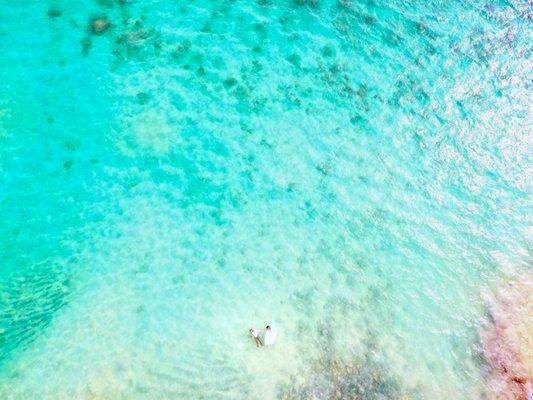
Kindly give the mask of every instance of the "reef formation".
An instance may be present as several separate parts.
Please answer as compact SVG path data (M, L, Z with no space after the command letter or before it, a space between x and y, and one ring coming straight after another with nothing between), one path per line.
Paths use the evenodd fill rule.
M382 399L401 400L413 399L413 395L403 387L401 383L388 369L382 362L379 362L369 355L347 359L335 358L327 355L310 363L310 373L304 374L309 377L301 383L297 377L291 378L291 383L281 388L279 398L285 400L317 399L340 400L378 400Z
M480 344L480 351L488 367L488 378L489 398L501 400L533 400L533 272L523 273L500 289L495 299L489 306L489 317L485 330L481 333Z

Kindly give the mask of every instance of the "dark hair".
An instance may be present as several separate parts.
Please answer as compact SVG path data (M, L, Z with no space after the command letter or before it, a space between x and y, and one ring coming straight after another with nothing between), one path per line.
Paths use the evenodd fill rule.
M268 325L267 324L266 329L270 329L272 328Z

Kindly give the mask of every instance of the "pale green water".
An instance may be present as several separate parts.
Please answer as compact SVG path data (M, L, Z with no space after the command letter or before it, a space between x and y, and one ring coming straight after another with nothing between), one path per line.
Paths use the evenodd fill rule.
M367 357L358 376L380 372L395 384L382 398L396 398L399 391L414 399L478 399L491 390L484 381L485 368L474 349L484 312L484 298L509 265L519 269L531 255L531 10L526 1L500 2L344 1L60 1L3 1L0 23L0 363L0 399L274 399L285 390L311 387L324 399L329 389L315 363L322 359L357 360ZM250 325L276 325L279 337L274 347L257 351L246 333ZM105 15L114 25L102 35L92 35L87 27L92 16ZM375 399L385 384L376 384L362 397Z

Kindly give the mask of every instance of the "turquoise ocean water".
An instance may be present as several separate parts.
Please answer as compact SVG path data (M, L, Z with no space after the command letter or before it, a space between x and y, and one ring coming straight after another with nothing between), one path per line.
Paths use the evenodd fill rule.
M359 398L480 399L492 391L485 381L487 367L474 349L486 316L486 300L498 282L528 267L531 256L531 76L532 10L530 1L309 0L281 1L2 0L0 19L0 399L230 399L329 398L336 373ZM268 324L278 329L276 346L257 350L246 334L249 327ZM105 16L112 26L99 36L88 29L92 18Z

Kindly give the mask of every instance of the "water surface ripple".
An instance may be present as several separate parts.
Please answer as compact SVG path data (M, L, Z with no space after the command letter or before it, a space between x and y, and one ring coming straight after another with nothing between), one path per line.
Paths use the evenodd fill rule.
M496 393L487 362L478 352L480 332L487 322L487 300L499 285L531 268L531 3L526 0L497 1L271 0L241 1L81 0L20 1L2 4L0 28L0 399L274 399L341 398L484 399ZM257 350L246 335L249 326L275 325L280 333L274 347Z

